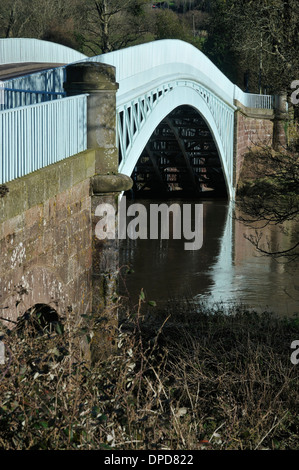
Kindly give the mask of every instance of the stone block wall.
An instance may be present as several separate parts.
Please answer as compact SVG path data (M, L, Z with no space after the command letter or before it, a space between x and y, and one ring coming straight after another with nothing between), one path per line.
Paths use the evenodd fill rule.
M72 308L73 312L79 314L91 311L91 284L92 245L91 204L90 178L94 175L95 159L93 151L87 151L14 181L6 185L8 191L0 200L0 246L1 252L0 275L0 316L14 321L36 304L46 304L54 308L62 317L68 309Z
M235 152L234 158L235 166L235 186L237 187L244 160L244 157L250 149L258 148L261 145L269 145L271 148L273 144L274 122L274 114L272 110L258 110L249 108L245 108L239 104L238 109L235 114L234 140L235 144L234 152Z
M95 233L95 227L99 219L96 208L103 203L109 203L117 210L118 195L132 186L132 179L118 173L118 151L116 145L116 95L115 68L105 64L87 62L68 66L65 87L69 96L87 92L87 146L88 150L11 182L0 188L0 246L2 258L0 265L0 317L14 322L28 310L39 303L54 309L61 318L71 310L75 315L92 314L97 325L90 350L92 357L100 357L114 347L113 332L117 326L117 310L111 307L111 299L116 281L118 258L117 240L98 240Z

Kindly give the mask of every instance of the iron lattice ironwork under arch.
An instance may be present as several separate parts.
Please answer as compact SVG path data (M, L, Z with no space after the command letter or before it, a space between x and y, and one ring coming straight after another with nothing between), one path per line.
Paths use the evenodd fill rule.
M190 106L179 106L164 118L154 131L146 145L136 165L132 174L135 195L156 195L171 196L184 194L184 196L196 196L200 194L207 196L212 194L227 195L223 170L217 148L212 135L205 121L198 111Z

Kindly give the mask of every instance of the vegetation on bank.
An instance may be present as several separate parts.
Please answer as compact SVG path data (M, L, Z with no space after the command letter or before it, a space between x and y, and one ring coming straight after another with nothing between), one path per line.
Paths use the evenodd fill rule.
M299 210L299 144L298 129L293 141L287 147L276 150L269 146L262 144L251 150L245 155L237 190L237 199L236 206L239 212L237 219L241 222L256 229L256 233L250 236L250 240L257 250L264 254L268 254L280 260L297 262L299 254L299 226L298 222ZM282 239L279 244L275 243L267 247L262 242L263 228L275 226L280 228Z
M91 316L77 318L68 311L63 321L44 326L38 311L11 331L2 325L0 339L5 344L6 362L0 366L0 450L31 449L93 449L210 450L299 449L299 365L291 361L293 342L299 340L299 318L278 318L269 312L257 313L236 305L228 315L218 306L208 312L203 306L171 302L162 310L147 304L142 294L135 308L117 305L125 314L116 336L114 354L95 363L88 362L82 352L83 339L93 344L96 327ZM171 8L152 10L150 2L135 0L64 1L4 0L1 7L0 30L2 37L36 37L57 42L94 54L156 39L177 38L188 41L200 48L234 81L251 92L288 90L292 81L298 78L298 11L294 1L273 0L250 2L235 0L169 1ZM269 149L259 153L251 153L246 161L249 177L239 191L240 205L247 217L243 222L281 223L287 220L298 220L298 147L293 153L275 154ZM282 256L298 260L298 230L291 251L282 250ZM258 236L251 240L259 250ZM254 182L250 173L254 169Z
M42 329L39 325L38 314L34 314L18 328L12 330L2 329L2 340L5 344L8 362L0 367L0 449L89 449L212 450L299 449L299 421L298 412L299 390L299 366L291 360L291 343L299 337L299 318L278 318L267 312L260 314L235 306L228 316L219 306L207 312L204 307L181 303L169 302L161 312L152 302L150 306L141 294L137 307L126 314L117 334L114 354L93 365L83 359L80 345L83 337L91 339L93 329L92 320L88 318L75 319L69 312L62 323L53 323Z

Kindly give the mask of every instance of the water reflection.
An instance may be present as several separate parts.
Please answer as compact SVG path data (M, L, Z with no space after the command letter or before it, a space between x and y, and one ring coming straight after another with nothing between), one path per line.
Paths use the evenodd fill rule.
M120 242L120 264L132 266L134 273L127 276L126 287L133 298L137 298L142 287L148 299L162 302L170 298L180 298L184 297L209 304L220 301L229 309L231 305L237 302L252 308L271 310L283 315L291 315L299 311L298 304L299 296L297 279L298 271L294 266L281 264L268 257L259 255L249 241L245 239L244 234L249 234L251 230L232 218L232 205L223 200L208 200L203 202L203 247L196 251L184 251L184 240L124 240ZM288 246L291 236L285 238L276 227L264 231L263 237L281 242L284 247ZM150 200L137 200L149 209ZM198 203L199 201L176 201L167 202L190 203Z

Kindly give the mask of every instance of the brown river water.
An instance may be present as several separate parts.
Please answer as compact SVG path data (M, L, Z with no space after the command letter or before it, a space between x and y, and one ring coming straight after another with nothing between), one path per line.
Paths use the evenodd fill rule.
M299 290L298 267L293 264L278 262L270 257L260 255L253 246L243 235L253 233L253 229L249 229L232 217L232 204L222 199L194 201L186 200L160 201L147 200L127 201L127 206L137 202L150 211L150 204L172 203L191 204L191 213L196 204L202 203L202 248L195 250L184 250L186 239L130 239L120 240L120 266L130 266L134 272L126 276L125 285L120 283L120 293L128 292L134 302L137 298L142 288L147 298L159 304L171 299L189 298L196 303L212 306L219 303L229 312L235 304L239 304L258 311L272 311L280 315L290 317L299 312ZM289 233L285 236L278 227L263 229L263 239L266 245L268 239L285 249L290 246L294 226L288 224Z

